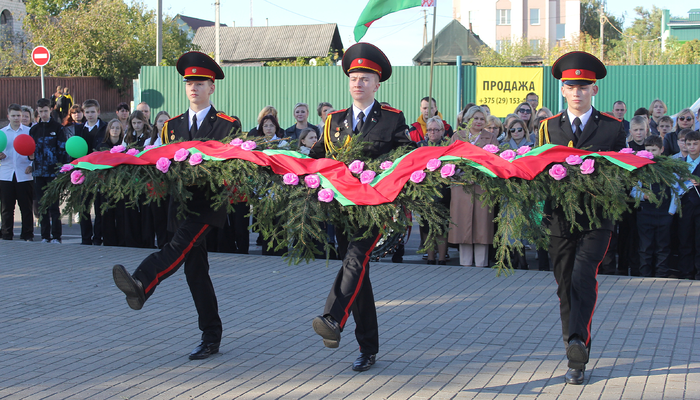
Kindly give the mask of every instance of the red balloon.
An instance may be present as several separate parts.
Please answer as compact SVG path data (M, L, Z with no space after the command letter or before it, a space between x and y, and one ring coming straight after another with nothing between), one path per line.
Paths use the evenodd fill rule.
M21 155L25 156L29 156L33 154L35 150L36 145L34 139L30 136L26 134L19 134L14 140L13 145L16 152Z

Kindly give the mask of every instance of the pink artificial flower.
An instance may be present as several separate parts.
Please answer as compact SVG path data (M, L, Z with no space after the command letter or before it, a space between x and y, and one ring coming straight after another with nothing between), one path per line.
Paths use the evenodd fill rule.
M566 167L561 164L555 164L549 169L549 173L554 179L558 181L566 177L567 175L567 171Z
M529 146L521 146L516 150L517 155L523 155L531 151L531 147Z
M583 174L590 174L594 172L595 170L594 166L595 160L592 158L588 158L584 161L583 161L580 167L582 175Z
M128 155L136 156L139 152L139 150L135 148L131 148L133 149L129 149L126 153Z
M164 157L161 157L156 163L156 168L163 173L167 173L171 164L171 162L168 158Z
M193 153L189 159L189 164L193 166L200 164L203 160L203 157L201 153Z
M619 153L626 154L634 154L634 150L631 148L624 148L620 150Z
M69 171L73 169L75 167L71 164L65 164L61 167L60 172L60 173L64 173Z
M650 159L650 160L654 158L654 157L653 153L650 152L645 150L641 150L637 152L636 155L643 158Z
M243 142L242 139L238 138L234 138L229 144L233 146L241 146Z
M349 169L352 173L356 174L360 174L364 169L365 163L359 160L355 160L349 165Z
M360 180L362 184L367 184L371 182L375 178L376 174L374 171L370 170L364 170L360 175Z
M415 183L419 183L423 181L425 179L426 175L426 173L421 170L419 170L413 172L410 177L410 180Z
M257 144L253 141L246 141L242 143L241 144L241 149L248 151L251 151L257 147Z
M110 153L121 153L125 151L126 149L127 148L123 145L118 145L116 146L115 146L110 149Z
M484 146L483 149L489 152L494 154L498 152L499 150L498 146L492 144L488 144Z
M388 161L385 161L380 164L380 168L383 170L385 170L390 169L393 165L393 163L394 162L386 160Z
M583 161L580 156L576 155L569 155L565 160L567 164L572 165L578 165L582 163L583 163Z
M316 188L320 186L320 178L315 174L311 174L305 176L304 180L308 188Z
M298 185L299 181L299 177L295 174L291 173L287 173L283 175L283 180L284 184L289 185Z
M144 148L144 150L149 150L157 147L159 146L153 145L146 145Z
M71 174L71 181L73 184L78 185L83 183L85 179L85 177L80 170L74 170Z
M509 162L514 160L517 154L515 151L509 149L504 151L500 154L500 157Z
M323 189L318 192L318 200L322 202L330 203L333 199L335 195L332 189Z
M185 161L189 155L189 151L188 150L184 148L179 148L174 155L174 161L179 162Z
M441 169L440 173L442 178L452 177L455 173L455 164L445 164Z
M441 161L438 159L432 158L434 159L431 159L427 162L426 167L430 172L437 170L441 165Z

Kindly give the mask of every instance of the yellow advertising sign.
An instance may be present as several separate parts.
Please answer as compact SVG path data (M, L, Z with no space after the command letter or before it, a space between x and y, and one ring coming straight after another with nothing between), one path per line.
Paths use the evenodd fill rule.
M516 107L525 100L527 93L533 92L538 94L540 107L543 103L543 68L517 67L477 67L476 78L476 101L478 105L486 104L490 109L492 115L503 119L508 114L513 113Z

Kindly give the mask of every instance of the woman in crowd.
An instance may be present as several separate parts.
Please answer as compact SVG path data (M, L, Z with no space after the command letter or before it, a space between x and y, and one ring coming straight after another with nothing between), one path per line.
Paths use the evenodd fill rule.
M464 116L468 110L472 107L476 105L475 103L467 103L460 113L459 111L457 118L457 126L459 130L465 121Z
M257 119L257 125L251 129L248 133L248 137L258 137L263 136L262 131L258 128L263 118L268 115L272 115L276 120L278 117L278 113L275 107L268 105L263 108L259 113ZM281 128L277 134L278 137L283 137L284 132Z
M311 149L318 139L318 136L315 130L310 128L305 128L301 133L299 139L300 146L299 148L299 152L306 155L309 155Z
M659 99L654 99L649 108L649 112L651 113L651 117L649 121L649 127L650 131L654 134L659 135L657 127L659 121L662 116L666 115L667 111L667 106L663 101Z
M534 132L534 127L535 111L532 107L528 102L522 102L516 107L514 112L518 117L520 119L525 122L527 131L526 137L527 137Z
M427 146L440 146L447 145L448 140L444 138L445 132L446 134L444 124L439 116L435 116L430 118L426 122L426 137L422 140L416 143L418 147Z
M308 105L305 103L297 103L294 108L293 112L296 123L285 130L284 137L293 140L297 140L299 137L303 129L310 128L315 130L317 135L320 135L320 131L319 131L317 126L308 124L308 117L309 116Z
M67 139L75 135L76 126L83 123L87 120L84 116L82 106L77 104L72 106L63 122L63 129L66 139Z
M452 187L450 209L451 223L448 238L448 242L459 244L460 264L464 266L475 265L479 267L487 267L489 263L488 250L493 241L494 232L493 213L488 207L479 200L479 196L485 191L477 185L474 186L474 195L468 192L469 188L459 185ZM458 130L452 138L451 143L459 140L468 142L483 148L486 144L499 145L496 136L483 129L486 124L485 114L479 106L472 106L464 116L464 122L469 126L468 130Z
M690 108L686 108L678 113L675 123L675 129L671 132L668 133L663 137L664 155L673 155L679 153L681 150L678 141L678 135L681 130L686 129L694 130L695 122L695 118L694 114Z
M486 127L483 129L496 136L500 142L505 139L505 137L503 125L500 119L492 115L489 115L486 120Z
M320 102L317 108L317 112L321 120L321 121L317 126L319 130L319 132L323 131L325 122L326 119L328 114L334 111L333 107L330 103L326 102Z
M165 124L171 118L167 111L161 111L156 115L154 128L151 135L151 139L146 141L146 145L161 145L160 135Z
M278 141L278 147L284 147L289 146L287 142L277 135L280 131L279 123L275 117L271 115L267 115L262 118L260 123L257 128L258 132L262 133L262 137L265 142Z
M103 232L103 246L125 246L124 219L124 215L125 211L124 200L117 202L116 206L105 211L102 216ZM115 146L120 145L124 139L124 132L121 124L118 119L113 119L107 124L105 136L99 148L101 150L109 150ZM106 203L107 199L101 194L102 200L102 204ZM73 113L69 113L69 118Z
M534 146L534 142L531 141L527 131L526 123L520 119L512 119L507 127L506 132L506 136L502 143L508 145L512 150L516 150L523 146Z

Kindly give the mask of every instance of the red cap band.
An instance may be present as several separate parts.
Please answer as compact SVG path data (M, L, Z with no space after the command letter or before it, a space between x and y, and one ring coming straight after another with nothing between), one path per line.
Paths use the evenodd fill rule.
M377 73L381 78L382 72L381 67L376 63L368 59L362 58L358 58L353 60L348 71L349 73L355 69L365 69L373 71Z
M562 75L561 80L563 81L582 80L594 82L596 81L596 76L595 72L589 70L581 69L570 69L562 71Z
M205 68L198 66L193 67L189 67L185 69L185 74L182 76L186 79L192 77L203 77L208 78L214 81L216 76L215 72Z

